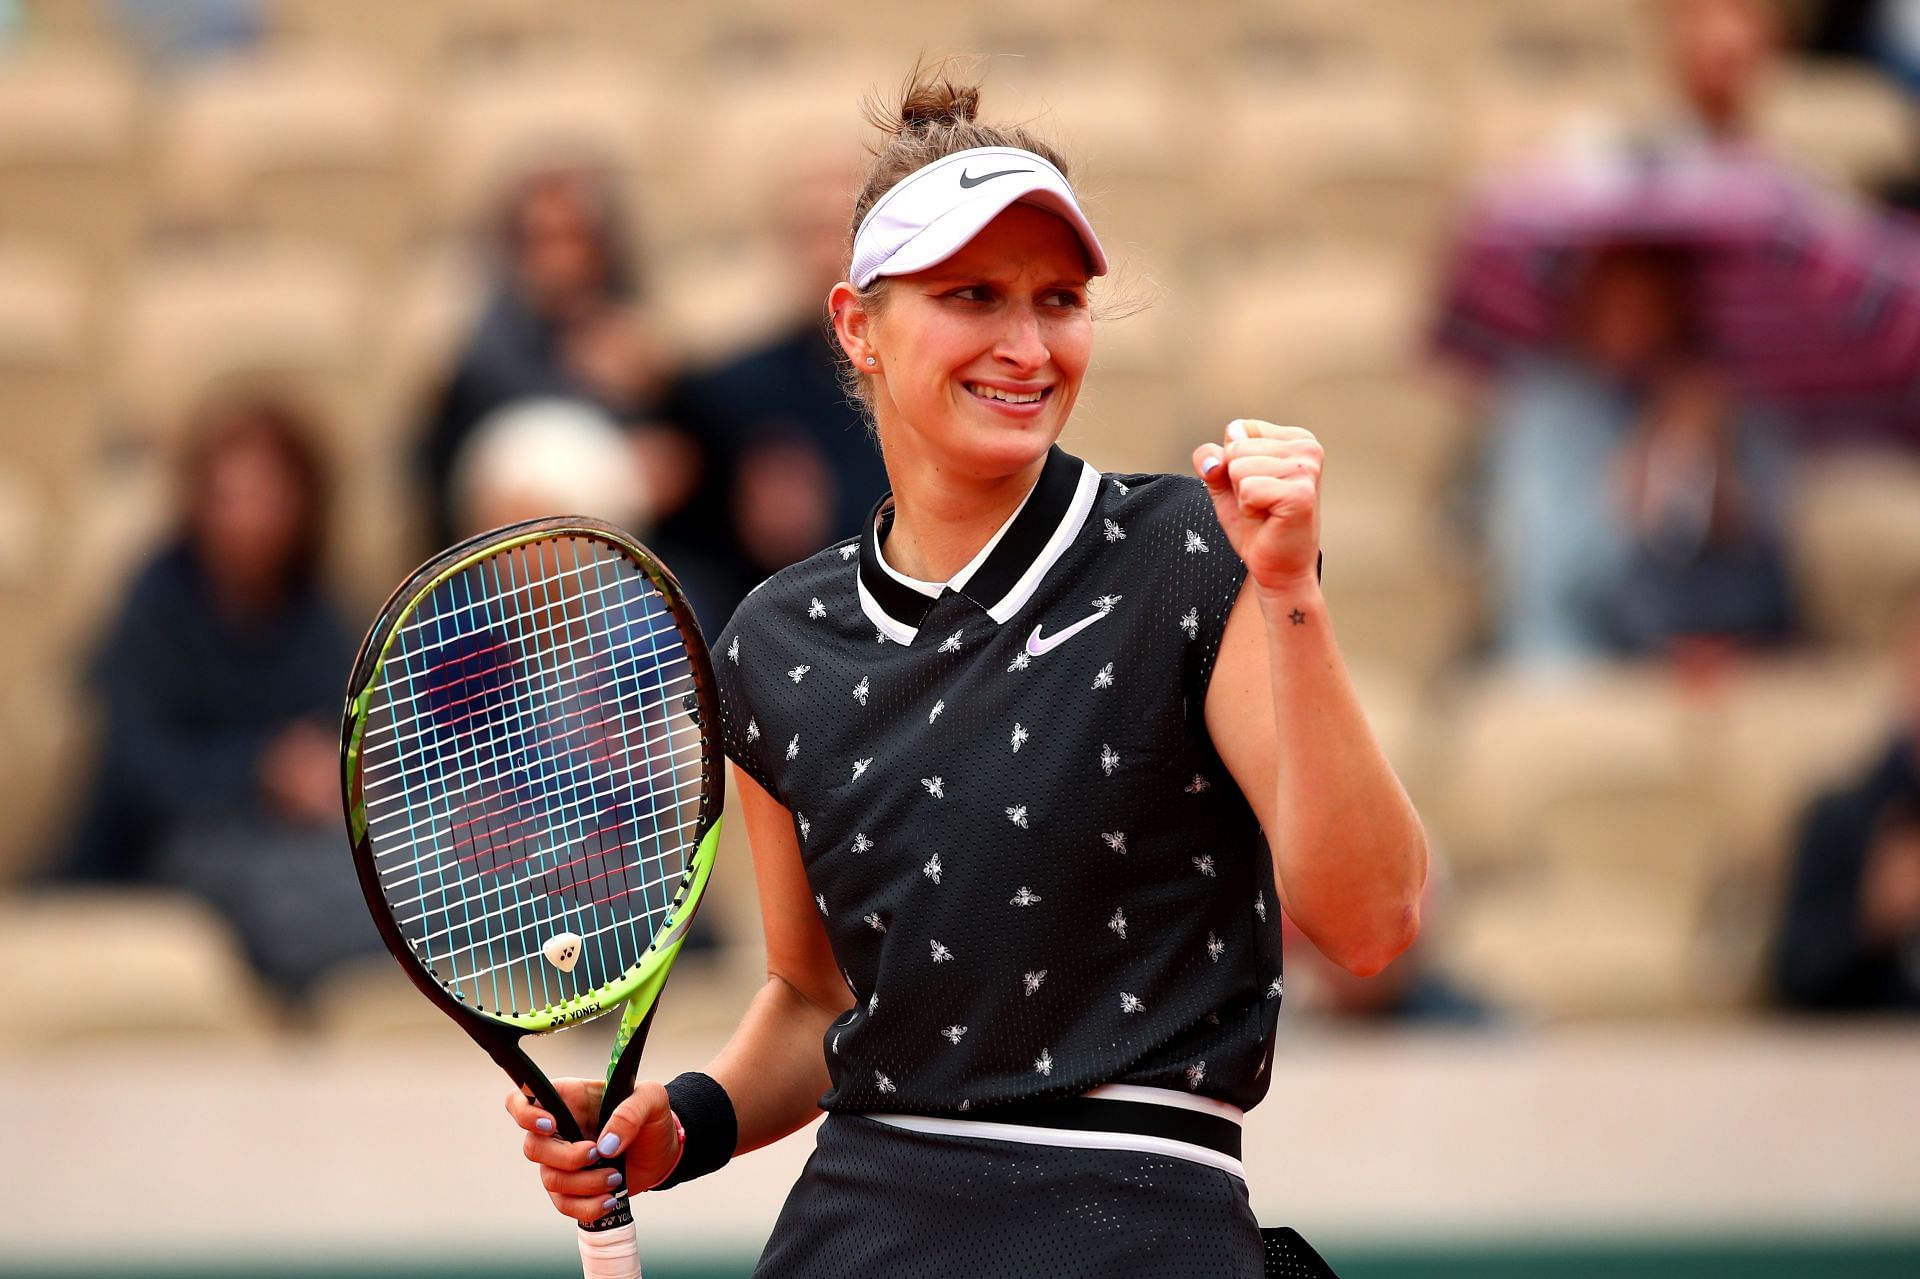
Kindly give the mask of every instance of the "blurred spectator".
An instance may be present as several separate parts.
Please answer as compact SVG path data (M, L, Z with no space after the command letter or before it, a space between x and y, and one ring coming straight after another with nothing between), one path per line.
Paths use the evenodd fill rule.
M1920 237L1850 204L1768 154L1750 136L1756 106L1780 41L1780 14L1765 0L1667 0L1663 7L1666 56L1682 113L1651 137L1492 177L1466 217L1443 308L1440 346L1484 375L1489 432L1480 499L1494 581L1494 640L1504 656L1541 668L1611 657L1781 643L1795 630L1786 541L1795 443L1913 440L1915 314L1920 307Z
M1561 349L1514 358L1490 393L1485 483L1486 534L1493 570L1496 637L1503 657L1538 668L1562 666L1619 654L1653 654L1700 636L1762 644L1783 639L1793 628L1784 543L1787 491L1786 460L1777 419L1737 397L1700 344L1690 254L1672 247L1614 245L1588 254L1568 304Z
M732 474L729 453L664 414L664 393L674 372L672 356L646 325L637 265L622 236L622 214L605 177L581 165L558 165L529 171L509 190L501 217L499 273L491 295L432 413L422 447L431 504L431 530L436 547L451 543L462 521L453 501L454 467L469 439L497 410L526 401L573 401L606 416L627 436L641 488L634 518L647 518L646 542L682 578L702 623L717 631L743 588L725 505ZM523 515L590 513L556 507L536 512L522 504Z
M521 520L576 513L601 519L644 535L649 522L640 464L623 432L605 413L590 405L568 400L532 399L509 403L491 413L478 425L455 460L451 481L451 499L457 522L454 532L458 538Z
M879 448L840 380L837 357L824 323L824 299L845 269L854 178L846 158L837 153L816 155L794 165L787 179L780 182L776 222L796 283L792 322L768 343L683 379L674 392L672 413L710 439L726 441L735 458L731 505L733 529L748 576L740 591L835 540L854 535L888 485Z
M1814 801L1802 821L1773 968L1776 999L1787 1008L1824 1011L1920 1010L1920 594L1909 608L1902 659L1903 704L1898 727L1875 765L1853 783Z
M1759 94L1782 41L1779 14L1771 0L1666 0L1664 30L1667 56L1677 92L1688 116L1681 123L1683 130L1696 130L1710 139L1733 140L1748 134Z
M196 422L185 461L182 523L176 536L137 576L92 661L90 682L105 711L102 751L63 873L74 879L154 882L203 896L231 922L264 977L297 994L331 962L379 948L341 837L337 724L342 681L354 651L349 634L321 587L321 564L327 516L327 486L312 427L296 410L272 398L253 398L210 408Z
M423 441L422 461L430 496L433 540L437 546L450 542L457 519L451 507L450 482L454 459L480 422L505 403L532 398L563 398L594 404L622 424L637 424L655 417L657 395L670 373L670 359L647 326L640 309L641 291L636 265L624 241L620 212L609 183L592 169L573 165L537 169L522 176L507 193L499 223L497 276L489 298L432 410ZM684 469L697 449L674 448L672 466ZM683 494L689 486L678 482L667 486Z
M268 17L264 0L112 0L108 10L122 37L148 66L159 71L189 70L195 64L252 51L260 45L267 33Z
M1909 92L1920 93L1920 0L1822 0L1813 5L1804 43L1808 51L1827 55L1867 59L1899 79Z

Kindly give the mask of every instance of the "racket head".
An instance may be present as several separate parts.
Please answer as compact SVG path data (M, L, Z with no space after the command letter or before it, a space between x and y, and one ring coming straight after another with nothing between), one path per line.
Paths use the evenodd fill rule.
M416 986L525 1082L524 1056L504 1044L625 1007L618 1049L640 1029L695 914L710 872L725 784L711 663L694 615L672 573L631 535L598 520L567 517L521 522L472 537L422 565L387 599L355 658L342 725L343 800L360 883L381 934Z

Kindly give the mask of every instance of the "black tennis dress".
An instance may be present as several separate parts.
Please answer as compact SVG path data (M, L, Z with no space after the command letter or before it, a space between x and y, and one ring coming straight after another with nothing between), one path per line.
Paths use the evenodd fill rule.
M1264 1258L1239 1159L1239 1116L1265 1094L1282 987L1280 918L1269 851L1252 812L1212 745L1202 711L1222 632L1246 574L1197 478L1104 474L1055 447L1029 497L975 559L945 584L901 576L881 554L893 513L884 499L864 533L777 574L746 598L715 645L726 754L789 809L819 913L852 996L823 1043L833 1087L820 1101L829 1117L756 1273L771 1276L922 1275L1261 1276Z

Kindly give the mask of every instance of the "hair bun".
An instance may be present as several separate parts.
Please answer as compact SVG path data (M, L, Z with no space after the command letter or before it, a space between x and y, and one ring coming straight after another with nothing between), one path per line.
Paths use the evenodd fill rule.
M938 127L970 124L977 119L980 95L978 86L958 83L944 77L916 81L908 86L902 97L897 128L900 133L924 132Z

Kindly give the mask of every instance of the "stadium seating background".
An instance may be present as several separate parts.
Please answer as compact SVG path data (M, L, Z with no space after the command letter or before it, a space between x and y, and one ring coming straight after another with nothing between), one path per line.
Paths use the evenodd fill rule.
M1437 249L1471 177L1557 138L1658 118L1666 107L1648 5L1638 0L1195 0L996 0L942 9L848 3L665 5L596 0L274 0L267 39L248 55L159 75L138 64L101 0L25 3L0 64L0 762L0 888L31 873L69 809L91 737L76 670L88 636L170 511L171 448L188 404L223 379L278 378L329 411L343 487L335 556L341 593L364 613L408 565L419 532L403 467L421 395L439 371L477 289L476 241L495 187L514 165L564 142L610 161L629 195L662 326L690 357L735 349L794 311L771 225L774 187L794 155L858 146L860 95L893 87L920 53L988 49L985 114L1027 120L1062 141L1141 313L1106 325L1070 445L1109 469L1182 469L1190 444L1242 414L1309 425L1327 442L1326 591L1370 713L1452 867L1448 904L1420 945L1434 965L1515 1012L1516 1104L1565 1120L1589 1051L1633 1081L1636 1061L1695 1044L1699 1073L1651 1074L1650 1094L1744 1125L1793 1127L1755 1200L1707 1205L1697 1221L1662 1219L1659 1169L1598 1168L1583 1193L1649 1174L1645 1187L1557 1221L1569 1232L1735 1236L1762 1214L1782 1237L1912 1231L1920 1184L1913 1157L1826 1147L1819 1128L1868 1144L1920 1131L1920 1036L1892 1026L1857 1041L1766 1019L1755 1006L1791 817L1812 790L1855 768L1886 726L1894 603L1920 575L1920 466L1829 460L1807 474L1797 520L1817 644L1704 686L1659 669L1613 669L1546 688L1470 662L1484 583L1444 504L1473 425L1423 353ZM335 981L311 1028L282 1028L223 937L194 904L141 894L85 902L0 895L0 1079L29 1115L0 1146L0 1257L95 1265L121 1199L183 1175L201 1215L172 1232L110 1246L115 1274L247 1256L264 1246L217 1205L226 1177L298 1198L329 1176L401 1193L432 1183L406 1218L429 1224L475 1163L499 1194L452 1216L475 1229L518 1194L509 1252L540 1255L539 1193L518 1167L485 1078L384 967ZM1913 159L1912 107L1869 71L1799 60L1781 68L1764 119L1777 146L1842 183L1864 185ZM1307 1026L1298 1054L1306 1078L1361 1055L1388 1097L1410 1087L1429 1111L1356 1122L1369 1164L1394 1167L1396 1135L1434 1124L1471 1145L1459 1107L1503 1104L1492 1091L1417 1092L1453 1041ZM758 979L755 906L734 845L716 913L732 946L670 995L660 1056L695 1063ZM1409 1247L1444 1236L1437 1199L1384 1177L1334 1177L1339 1196L1259 1202L1316 1238L1303 1201L1363 1245L1373 1220L1421 1222ZM1256 1170L1353 1159L1339 1125L1288 1113L1303 1095L1355 1112L1380 1098L1336 1077L1313 1095L1281 1070ZM451 1143L462 1155L391 1139L370 1143L382 1171L312 1164L281 1140L269 1100ZM374 1251L442 1258L460 1239L384 1223ZM301 1255L365 1257L346 1216L295 1236ZM1805 1179L1809 1152L1886 1178L1845 1191ZM1742 1072L1804 1053L1826 1097ZM1530 1237L1525 1199L1474 1219L1476 1238ZM716 1256L751 1256L768 1204L742 1215ZM237 1125L270 1142L253 1161L239 1136L199 1143L188 1135ZM1823 1109L1856 1073L1863 1085L1850 1120ZM668 1226L679 1258L712 1241ZM1607 1136L1540 1130L1545 1148Z

